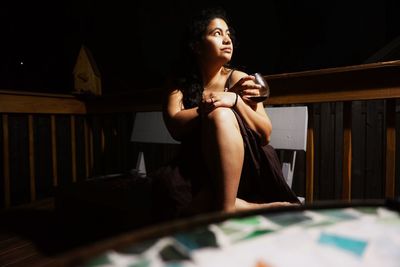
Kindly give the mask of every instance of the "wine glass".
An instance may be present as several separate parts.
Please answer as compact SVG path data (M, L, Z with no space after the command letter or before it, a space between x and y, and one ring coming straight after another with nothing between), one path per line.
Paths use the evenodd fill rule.
M255 83L261 85L261 89L259 91L260 95L258 96L251 96L247 97L252 101L257 102L262 102L266 100L269 97L270 91L268 84L264 78L260 73L256 73L252 75L255 76Z

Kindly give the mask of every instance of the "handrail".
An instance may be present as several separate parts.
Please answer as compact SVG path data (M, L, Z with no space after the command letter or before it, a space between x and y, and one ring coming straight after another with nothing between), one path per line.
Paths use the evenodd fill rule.
M400 97L400 77L398 74L400 71L400 61L391 61L387 62L374 63L352 66L332 68L325 69L273 75L269 75L265 76L269 84L271 91L271 96L267 103L270 104L284 104L307 103L362 100L381 99L397 98Z
M271 97L263 104L268 105L285 105L344 101L343 108L347 115L343 120L343 184L342 199L351 200L352 135L351 101L361 100L386 99L386 113L385 120L386 130L385 197L394 197L395 179L395 154L396 140L395 117L396 106L395 99L400 97L400 61L385 62L299 72L269 75L265 76L271 90ZM80 95L65 95L8 91L4 90L0 91L0 111L2 115L3 161L3 170L6 205L9 205L10 170L8 166L10 161L8 148L10 144L8 131L9 115L16 113L28 114L29 158L31 184L35 182L34 161L33 116L40 114L47 114L51 116L51 141L53 145L52 152L52 166L54 185L58 183L57 164L56 115L66 115L70 117L72 163L72 176L76 181L77 172L76 168L77 154L75 134L77 130L75 127L77 115L85 117L84 126L84 150L86 162L86 175L88 176L94 160L93 130L88 123L88 116L99 116L103 114L116 114L143 111L160 111L165 92L160 88L137 90L127 93L111 94L95 97ZM313 116L309 113L309 122L307 156L306 200L312 203L314 192L314 139ZM100 134L102 146L100 150L104 152L104 128ZM35 187L31 185L31 198L35 199Z
M309 103L362 100L400 98L400 60L351 66L269 75L264 75L271 89L271 96L264 104L277 105L304 103ZM90 97L71 95L63 95L0 90L0 112L43 113L97 113L112 112L135 111L139 109L157 109L161 107L164 91L160 88L133 90L129 92L105 95L98 97ZM64 105L58 105L59 101L64 102ZM46 106L42 106L47 102Z
M36 114L40 113L45 114L86 114L86 109L85 102L78 99L72 95L54 94L23 92L19 92L4 90L0 90L0 113L23 113Z

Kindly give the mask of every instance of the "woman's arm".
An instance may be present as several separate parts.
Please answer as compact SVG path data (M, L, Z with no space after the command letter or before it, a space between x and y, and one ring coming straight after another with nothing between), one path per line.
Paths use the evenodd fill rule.
M167 128L174 139L178 140L182 140L183 136L191 132L199 123L199 111L197 107L188 109L184 109L182 101L183 95L181 91L177 89L175 89L168 94L166 103L164 106L163 114L165 123Z
M258 103L255 111L241 98L239 98L235 109L241 114L243 118L251 129L255 130L260 136L263 144L268 144L270 140L270 137L272 129L272 125L270 120L265 111L262 103Z
M241 94L236 105L235 110L240 113L243 118L251 129L255 130L261 137L264 144L266 144L269 142L272 129L272 125L270 120L266 113L262 102L258 103L251 102L247 97L246 92L254 91L254 89L246 89L243 91L243 87L241 82L241 78L248 76L245 72L235 71L232 76L232 80L235 85L229 90L238 93L242 92L245 94ZM248 84L254 84L253 80L247 80L243 85Z

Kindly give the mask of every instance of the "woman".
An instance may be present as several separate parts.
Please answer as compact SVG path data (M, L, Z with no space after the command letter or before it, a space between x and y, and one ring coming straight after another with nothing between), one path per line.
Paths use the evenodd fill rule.
M175 162L156 175L161 178L158 193L163 196L164 211L177 216L215 210L232 211L255 208L288 205L292 202L297 202L297 198L283 180L278 160L272 148L267 146L272 128L271 122L266 114L262 103L252 102L248 97L259 95L260 85L254 83L254 77L241 71L232 69L228 65L232 57L234 49L232 31L228 25L228 21L223 11L218 9L206 9L195 17L187 30L182 67L178 77L171 86L164 109L164 119L168 129L174 138L182 142L182 152ZM271 165L262 155L272 156L275 166ZM266 177L265 173L272 173L274 177ZM267 153L261 148L267 148ZM260 163L267 166L257 166ZM263 189L257 187L268 187Z

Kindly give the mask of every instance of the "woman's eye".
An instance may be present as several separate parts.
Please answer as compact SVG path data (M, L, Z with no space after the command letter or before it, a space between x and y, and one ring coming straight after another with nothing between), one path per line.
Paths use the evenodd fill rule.
M216 36L220 36L221 34L222 33L218 31L213 34Z

